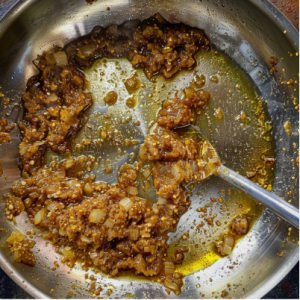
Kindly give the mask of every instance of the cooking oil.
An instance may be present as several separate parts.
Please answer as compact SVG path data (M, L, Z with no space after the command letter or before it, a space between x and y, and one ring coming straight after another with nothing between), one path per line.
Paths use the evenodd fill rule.
M126 59L97 59L91 68L85 71L87 82L87 88L93 95L94 104L85 114L83 128L72 142L72 155L93 155L101 159L98 167L92 170L100 181L117 182L117 167L128 161L134 162L139 147L148 131L148 127L155 118L162 102L167 99L183 93L185 88L191 86L197 89L202 88L211 93L211 101L205 110L197 113L195 124L215 148L223 164L265 187L271 186L272 181L273 165L265 162L274 157L274 139L272 133L272 124L266 112L263 101L250 78L225 54L212 49L208 52L200 52L197 56L197 65L194 70L179 72L173 79L165 80L160 74L149 81L146 77L142 69L134 69ZM189 251L185 253L185 258L182 263L177 265L177 271L187 275L209 266L222 257L216 252L215 243L221 240L224 233L230 232L230 224L237 215L252 214L251 227L262 212L262 206L246 195L225 183L219 178L213 177L201 183L193 183L189 186L192 193L189 210L182 216L174 233L170 233L168 257L172 257L177 249L188 246ZM116 93L118 99L114 105L106 105L104 98L110 92ZM152 201L156 199L155 192L151 189L140 195ZM139 83L131 90L126 83L133 78ZM105 173L107 159L113 172ZM61 158L50 153L47 161ZM83 146L85 140L92 142ZM211 199L221 199L216 202Z

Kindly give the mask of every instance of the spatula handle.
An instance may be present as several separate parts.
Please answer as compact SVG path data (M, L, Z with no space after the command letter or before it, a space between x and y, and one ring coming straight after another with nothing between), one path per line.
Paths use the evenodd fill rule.
M218 170L219 174L221 178L243 191L254 199L270 209L290 223L292 225L299 229L299 209L285 201L279 197L256 184L242 176L238 174L234 171L222 165Z

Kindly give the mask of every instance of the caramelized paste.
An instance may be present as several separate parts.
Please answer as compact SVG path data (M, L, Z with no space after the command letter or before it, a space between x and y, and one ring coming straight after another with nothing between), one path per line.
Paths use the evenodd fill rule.
M135 20L105 28L98 26L88 35L53 53L46 53L38 57L35 62L40 73L28 80L26 93L23 97L25 112L24 119L20 127L23 138L20 147L20 155L19 166L22 172L22 178L13 184L13 195L6 195L6 204L7 216L10 220L25 208L30 221L42 230L44 238L50 240L63 257L62 261L73 267L76 261L80 261L83 269L95 266L112 276L116 276L123 270L133 269L137 273L148 277L159 276L163 285L179 295L184 277L176 271L176 263L183 261L186 248L177 251L173 259L166 260L166 252L168 248L168 233L175 229L180 217L189 208L188 194L183 185L191 181L201 181L213 173L220 164L218 158L209 145L204 143L199 146L193 139L180 137L174 130L179 127L186 126L195 121L195 117L207 106L211 98L208 92L187 87L183 98L176 97L166 100L139 150L138 161L132 165L126 164L119 168L118 181L114 185L95 181L95 175L85 175L82 166L87 163L87 159L71 157L70 140L82 127L81 114L92 105L92 95L86 91L84 73L78 68L89 68L95 59L101 57L116 58L126 56L134 67L142 67L149 80L158 73L168 79L183 69L191 69L196 63L194 56L200 49L210 50L210 43L203 31L181 24L170 24L158 14L142 22ZM147 176L153 175L154 186L159 199L155 204L138 196L138 172L150 164ZM35 261L31 250L32 244L22 237L15 235L7 240L17 260L34 266ZM47 149L60 154L69 154L69 158L59 162L53 162L47 168L44 157ZM232 229L238 233L244 232L246 223L241 219L236 221ZM118 96L110 91L105 100L108 104L114 104ZM133 79L127 83L128 90L135 90L139 83Z
M1 118L0 121L0 143L6 143L10 142L11 139L9 133L15 126L15 124L5 119Z

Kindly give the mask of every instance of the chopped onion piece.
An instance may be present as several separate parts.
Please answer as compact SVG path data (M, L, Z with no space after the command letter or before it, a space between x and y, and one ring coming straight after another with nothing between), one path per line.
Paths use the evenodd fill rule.
M193 172L197 172L198 170L196 162L192 160L192 161L189 162L192 168Z
M162 53L164 54L172 52L174 50L170 47L165 47L162 49Z
M226 244L223 245L222 253L220 254L226 255L230 255L232 251L232 247L230 247Z
M68 259L71 260L74 258L75 258L75 254L71 247L67 246L62 250L63 255Z
M147 168L143 171L143 175L146 180L151 174L151 170L148 168Z
M117 238L117 233L113 230L112 229L108 229L107 234L107 240L110 241L114 239L116 236Z
M138 193L138 188L134 186L128 186L127 189L128 194L133 195L137 195Z
M176 208L176 205L169 204L165 205L172 211Z
M7 239L7 243L9 244L13 244L16 241L20 242L21 241L25 239L26 237L27 236L23 234L18 230L16 230L12 232L11 236Z
M210 159L205 167L205 175L206 177L210 176L214 172L216 168L214 164Z
M104 209L93 209L90 214L89 217L89 222L94 223L103 223L104 221L104 219L106 215L106 210Z
M55 53L54 52L53 57L54 57L57 64L57 65L62 66L67 65L68 63L67 57L64 51L60 51Z
M176 163L174 164L173 165L171 169L171 173L173 176L175 180L175 181L179 182L182 176L182 170Z
M86 58L87 57L95 51L95 47L96 46L90 44L86 45L80 48L80 50L83 54Z
M139 237L140 234L138 229L129 229L129 239L133 241L136 241Z
M144 252L150 252L151 254L155 254L157 249L155 245L150 245L152 246L145 246L144 248Z
M51 212L54 208L55 210L55 208L57 204L57 202L50 202L47 206L47 210Z
M155 214L159 214L159 210L157 205L153 205L152 208L152 209Z
M81 233L80 238L82 242L88 243L92 243L92 240L88 237Z
M67 159L65 162L65 168L68 169L72 167L73 165L74 167L75 161L74 159Z
M171 77L179 70L179 66L177 65L175 66L173 66L171 70L167 72L167 71L164 70L163 73L164 75L167 79Z
M123 206L126 211L127 211L132 207L134 203L129 199L131 198L124 198L120 201L120 205Z
M241 220L239 222L239 227L240 227L245 230L247 230L248 226L248 222L246 218L241 218Z
M185 94L183 90L179 90L178 95L178 97L181 99L179 100L183 100L185 98Z
M168 203L166 199L159 197L158 196L158 200L157 203L161 205L167 204Z
M59 234L63 236L66 236L66 232L63 228L59 228Z
M114 223L115 222L111 219L107 219L105 223L104 224L105 226L109 228L113 227Z
M148 157L147 151L145 145L141 145L139 149L139 153L138 154L139 158L143 161L145 161L149 158Z
M79 186L81 185L79 181L75 179L73 179L71 180L65 181L64 184L66 187L72 187Z
M175 270L175 266L173 262L168 262L167 260L164 264L164 269L166 277L167 276L170 275L168 276L172 276Z
M98 255L98 253L94 252L90 254L90 256L92 260L96 258Z
M87 196L92 196L94 191L94 190L91 184L89 183L90 182L86 183L83 190L84 190L84 194Z
M58 100L58 96L55 94L54 93L50 94L48 97L47 95L47 100L49 100L51 102L56 102Z
M39 141L32 144L37 147L42 145L45 144L46 141Z
M216 166L220 166L220 162L218 157L216 156L213 157L208 160L211 162Z
M144 183L145 192L146 191L148 191L151 187L151 183L150 182L146 180Z
M224 243L225 244L232 248L234 246L235 240L234 236L232 235L228 235L230 234L226 235L225 235L223 239Z
M204 142L202 148L202 155L205 155L208 151L208 143L206 142Z
M20 155L25 155L30 147L32 146L34 147L38 147L44 144L46 142L44 141L40 141L36 142L32 144L27 144L23 142L19 145L19 146L20 152L19 150Z
M36 225L40 223L46 214L46 209L44 208L39 211L37 213L34 217L34 224Z
M63 170L59 170L55 172L55 177L57 178L61 178L61 179L65 178L65 171Z
M168 288L174 291L176 291L178 289L177 285L173 282L171 277L169 276L168 275L164 281L164 285Z
M21 142L19 146L19 151L20 155L24 155L26 154L28 149L30 145L31 144L27 144L23 142Z

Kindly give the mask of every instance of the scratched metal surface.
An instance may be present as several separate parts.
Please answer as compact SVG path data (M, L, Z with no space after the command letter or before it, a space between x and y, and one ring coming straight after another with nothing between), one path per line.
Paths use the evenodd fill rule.
M0 14L5 15L8 9L17 3L7 14L0 23L0 64L1 68L0 79L1 90L10 100L10 105L1 105L1 115L13 121L20 120L22 116L20 93L24 90L26 81L35 71L31 63L38 53L51 48L53 44L62 45L75 38L88 33L96 24L107 25L133 18L143 19L159 11L167 19L172 22L182 21L192 26L203 28L218 51L226 51L226 55L239 69L255 86L257 93L263 97L273 124L273 131L276 142L276 165L273 191L284 198L288 190L292 190L292 203L298 206L298 173L290 159L296 159L298 146L297 115L293 101L294 97L298 98L298 92L280 85L280 81L292 79L298 80L297 33L283 16L274 8L267 3L256 1L243 1L243 5L237 1L187 1L183 7L181 1L99 1L88 6L84 0L72 2L66 1L7 1L2 3ZM291 241L299 236L295 228L289 241L282 249L282 240L287 237L288 224L266 210L256 223L247 237L241 241L229 257L219 260L210 267L196 272L186 277L184 290L178 298L211 298L225 290L229 292L228 297L239 298L249 297L253 298L260 297L273 287L293 266L298 261L298 246ZM0 264L10 277L34 297L66 298L74 283L76 284L76 297L89 298L90 294L85 291L86 283L82 272L77 267L71 271L64 265L54 272L43 266L51 266L59 257L45 241L36 238L36 255L38 263L35 268L13 263L9 250L5 247L0 247ZM230 119L238 110L236 91L233 96L225 94L221 84L217 87L208 83L206 87L212 93L215 100L214 105L230 104L230 99L236 112L228 107L223 107L228 116L228 126L218 126L219 134L209 130L209 122L203 127L210 139L217 148L222 160L231 168L243 171L243 165L238 162L249 147L243 131L235 130ZM140 298L174 298L174 294L168 295L161 285L148 281L133 281L127 278L115 279L99 276L98 281L102 284L112 285L116 288L110 297L121 297L130 292ZM12 182L20 177L17 167L19 133L16 128L12 133L12 143L1 146L1 156L5 174L0 179L0 189L1 195L9 190ZM218 178L214 178L201 186L204 200L217 195L218 191L230 188ZM278 68L286 70L270 76L268 61L271 54L281 59ZM138 118L152 119L156 109L150 111L144 106L138 106L132 115ZM192 209L182 219L178 227L184 231L194 217L193 213L199 205L192 201ZM0 226L11 232L16 227L4 220L4 204L0 203L1 218ZM18 219L18 229L24 232L32 226L25 222L26 218L23 213ZM287 136L282 125L288 118L293 125L293 136ZM172 82L180 89L191 79L191 73L185 73L185 79ZM205 60L197 68L208 76L214 74L211 68L205 68ZM5 245L6 235L2 232L0 236L0 244ZM145 135L145 130L141 126L137 133L137 137ZM220 82L227 87L233 84L223 78ZM129 158L125 154L116 164ZM234 262L239 262L233 269L228 268ZM148 98L140 98L141 104ZM283 257L276 255L283 251ZM109 297L104 292L101 297ZM248 136L252 134L248 128Z

